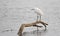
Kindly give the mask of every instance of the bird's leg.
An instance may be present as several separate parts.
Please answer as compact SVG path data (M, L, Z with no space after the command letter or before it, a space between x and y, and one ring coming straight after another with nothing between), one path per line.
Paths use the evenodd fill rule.
M40 22L41 20L41 14L40 16Z
M37 13L37 20L36 20L37 22L39 17Z
M39 17L37 13L37 15L37 22L39 19L38 20ZM37 28L37 33L38 31L38 26Z

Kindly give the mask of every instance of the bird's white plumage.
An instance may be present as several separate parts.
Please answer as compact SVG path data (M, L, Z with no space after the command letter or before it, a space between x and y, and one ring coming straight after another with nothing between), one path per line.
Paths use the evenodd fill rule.
M37 8L32 9L36 12L34 13L38 13L37 14L42 16L43 14L42 10L38 8Z

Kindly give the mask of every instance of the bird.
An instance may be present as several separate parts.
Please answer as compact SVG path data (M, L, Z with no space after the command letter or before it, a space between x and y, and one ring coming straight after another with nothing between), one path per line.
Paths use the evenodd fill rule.
M43 11L41 9L37 8L33 8L30 10L33 10L36 14L37 12L37 20L35 21L38 21L38 19L41 21L41 15L42 17L44 15ZM38 32L38 28L37 26L37 30ZM39 18L40 18L40 19L39 19Z
M44 14L41 9L37 8L33 8L30 10L33 10L36 14L37 12L37 21L39 16L41 21L41 16L45 15Z

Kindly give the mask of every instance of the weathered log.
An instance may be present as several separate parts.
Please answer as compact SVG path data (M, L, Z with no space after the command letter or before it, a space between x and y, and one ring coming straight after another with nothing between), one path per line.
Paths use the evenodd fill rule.
M46 30L46 25L48 25L48 24L42 21L35 21L37 22L30 23L22 24L18 32L18 35L22 35L22 34L24 27L29 27L33 26L38 27L43 27L41 26L36 25L40 23L43 24L45 27Z

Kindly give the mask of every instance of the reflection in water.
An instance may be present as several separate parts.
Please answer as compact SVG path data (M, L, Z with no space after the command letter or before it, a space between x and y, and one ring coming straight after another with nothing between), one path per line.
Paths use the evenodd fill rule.
M44 30L37 30L39 31L35 30L30 32L25 32L20 36L45 36L47 32L47 29L46 31Z

